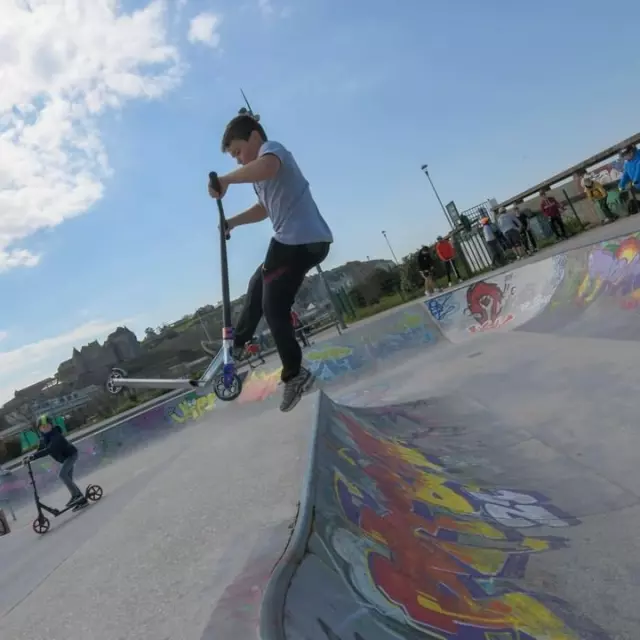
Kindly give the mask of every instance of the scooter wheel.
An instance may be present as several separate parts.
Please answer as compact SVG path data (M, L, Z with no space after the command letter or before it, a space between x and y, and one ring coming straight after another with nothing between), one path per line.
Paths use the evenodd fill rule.
M123 385L119 384L118 380L126 377L126 373L121 369L113 369L109 375L105 385L107 392L113 395L117 395L121 393L124 389Z
M225 402L234 400L239 397L242 391L242 381L238 375L234 374L229 384L225 384L224 376L219 376L216 380L214 386L214 392L218 399Z
M100 500L103 496L103 489L98 485L89 485L86 490L85 494L86 498L92 502L96 502Z
M49 531L51 523L49 519L43 516L40 516L33 521L32 527L35 533L39 535L44 535Z

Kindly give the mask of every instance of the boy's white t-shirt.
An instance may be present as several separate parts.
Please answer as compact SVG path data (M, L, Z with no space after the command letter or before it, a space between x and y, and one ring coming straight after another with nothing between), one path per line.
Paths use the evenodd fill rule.
M308 182L302 173L291 153L280 143L273 141L265 141L259 151L259 158L269 153L277 156L282 164L274 179L254 183L254 188L260 202L265 208L273 226L275 240L288 245L297 245L321 242L334 242L331 230L322 216L311 194Z

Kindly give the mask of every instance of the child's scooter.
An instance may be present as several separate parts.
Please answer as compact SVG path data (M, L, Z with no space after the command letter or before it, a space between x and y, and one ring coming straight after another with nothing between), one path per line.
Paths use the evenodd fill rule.
M226 241L230 238L221 200L216 199L219 217L221 273L223 317L222 340L222 346L219 353L215 356L208 367L199 379L143 379L127 378L125 372L120 369L112 369L106 384L107 391L112 394L119 394L125 388L174 389L180 389L201 388L213 384L213 389L216 395L220 400L229 401L235 400L240 394L242 390L242 378L238 375L237 370L233 357L234 332L231 322L231 305L230 298ZM220 187L218 177L215 172L209 172L209 185L219 193Z
M33 489L34 497L38 513L38 517L32 522L32 527L36 534L42 535L48 532L51 524L50 519L43 515L45 511L56 517L57 517L70 510L78 510L85 507L88 503L82 505L72 504L62 509L57 509L44 504L40 499L33 472L30 458L26 457L25 462ZM88 502L96 502L102 498L103 494L103 489L98 485L89 485L85 491L85 497Z

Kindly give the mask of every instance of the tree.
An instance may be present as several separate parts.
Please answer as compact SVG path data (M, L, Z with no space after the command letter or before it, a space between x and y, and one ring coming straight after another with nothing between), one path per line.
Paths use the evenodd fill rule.
M424 288L424 280L418 268L417 257L418 252L417 251L404 257L401 267L401 277L402 289L407 292L410 291Z

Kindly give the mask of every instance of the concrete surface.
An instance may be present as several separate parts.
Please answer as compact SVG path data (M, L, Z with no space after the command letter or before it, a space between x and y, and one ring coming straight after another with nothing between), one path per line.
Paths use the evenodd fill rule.
M272 362L250 374L239 402L226 405L192 397L181 406L155 414L95 443L96 463L85 462L84 476L106 488L104 500L80 513L59 518L41 539L29 529L33 513L22 477L12 479L23 496L14 532L0 539L0 637L14 640L239 639L256 637L259 622L264 638L367 640L394 638L463 638L493 640L636 638L640 629L638 539L640 483L636 398L639 387L635 269L640 257L640 242L629 239L572 253L484 280L491 287L469 287L389 312L308 350L307 357L328 396L312 393L290 415L278 412L278 373ZM58 504L65 498L47 469L40 470L48 501ZM301 486L303 491L299 518L295 521Z

